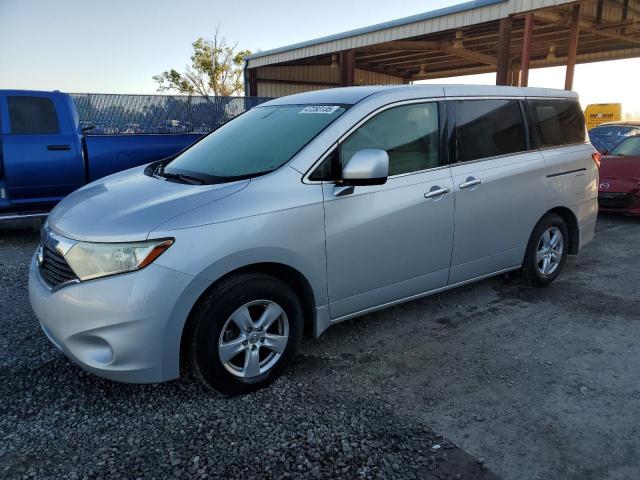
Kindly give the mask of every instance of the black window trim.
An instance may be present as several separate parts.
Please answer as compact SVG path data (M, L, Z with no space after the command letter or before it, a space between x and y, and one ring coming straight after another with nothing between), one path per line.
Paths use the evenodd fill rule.
M528 98L521 99L521 106L523 114L525 119L525 123L527 131L527 143L529 151L540 150L540 145L538 133L536 128Z
M454 124L452 146L454 161L450 163L450 166L464 165L491 160L517 155L527 154L534 150L530 146L529 135L529 131L527 123L528 119L522 106L522 102L526 102L527 97L519 96L483 96L479 97L471 96L466 97L447 97L447 102L451 107L451 116ZM465 101L490 100L509 100L518 102L524 129L525 150L475 159L466 161L459 161L459 156L457 128L455 117L455 101Z
M53 98L46 95L31 95L20 94L16 95L6 95L6 100L8 120L9 132L10 135L24 136L25 135L52 135L56 136L61 134L62 130L60 124L60 116L57 105ZM47 100L52 106L56 121L57 131L48 133L17 133L13 131L11 119L11 108L9 103L11 98L37 98Z
M416 99L403 100L386 104L371 112L355 124L323 153L320 157L307 171L303 177L302 182L308 184L336 183L337 180L309 180L310 176L320 165L350 134L369 119L387 109L407 104L438 102L439 106L438 111L441 137L440 152L444 161L442 165L429 169L401 174L388 178L395 178L403 176L417 174L452 166L463 165L544 150L582 145L589 143L588 137L585 133L585 141L557 146L541 147L538 134L531 110L530 101L543 100L551 100L579 102L576 97L566 96L489 96L476 96L432 97ZM525 130L525 140L526 150L517 152L489 157L485 157L464 162L458 162L457 134L455 122L455 112L454 101L462 100L513 100L519 102Z
M445 163L436 167L389 176L388 179L393 179L413 175L450 167L449 161L450 157L449 150L444 146L442 141L445 137L444 127L447 123L447 115L446 100L445 96L414 99L408 99L389 103L379 107L362 118L351 127L333 143L307 171L301 180L305 184L335 184L339 182L340 178L329 180L311 180L309 177L319 168L323 161L327 158L349 137L366 122L375 116L389 109L406 105L430 103L437 103L438 109L438 124L440 140L439 151L439 155L443 155L443 146L446 151ZM341 166L340 158L337 158L337 164L338 170Z

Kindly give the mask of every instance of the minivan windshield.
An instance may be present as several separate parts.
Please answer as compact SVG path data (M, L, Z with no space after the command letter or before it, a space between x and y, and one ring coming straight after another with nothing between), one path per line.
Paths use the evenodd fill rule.
M171 175L180 175L201 180L205 183L219 183L256 176L273 171L286 163L298 152L324 129L346 111L346 105L277 105L257 107L235 118L186 150L165 166L161 172Z
M611 155L628 156L640 156L640 135L635 136L627 138L618 145L611 153Z

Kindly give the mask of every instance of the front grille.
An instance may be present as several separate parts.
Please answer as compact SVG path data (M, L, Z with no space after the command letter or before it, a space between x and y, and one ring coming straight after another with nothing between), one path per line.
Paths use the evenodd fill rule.
M619 209L623 210L631 208L633 205L635 200L635 196L631 194L627 193L600 193L598 197L599 207L605 209Z
M43 246L43 258L40 270L42 277L52 286L57 286L63 283L74 280L78 280L78 278L68 264L61 254L47 246Z

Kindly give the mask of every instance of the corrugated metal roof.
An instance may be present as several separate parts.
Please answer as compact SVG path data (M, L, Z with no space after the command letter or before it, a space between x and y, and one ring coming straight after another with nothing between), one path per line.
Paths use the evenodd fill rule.
M264 66L294 62L301 59L333 54L345 50L355 49L359 50L371 45L418 37L423 37L438 32L453 31L483 24L523 12L547 8L552 8L571 3L576 0L476 0L399 19L291 45L256 53L246 57L245 68L255 68Z
M332 41L339 40L358 35L365 34L427 20L448 15L459 13L478 8L506 2L510 0L474 0L464 3L402 18L377 24L348 31L319 38L290 45L255 53L246 57L247 61L253 59L287 51L303 48Z

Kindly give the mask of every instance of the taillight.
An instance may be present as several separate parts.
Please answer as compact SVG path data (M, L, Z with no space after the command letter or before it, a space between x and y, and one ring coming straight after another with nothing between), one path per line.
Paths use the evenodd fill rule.
M592 152L592 158L597 167L600 168L601 164L602 155L598 152L594 152L593 154Z

